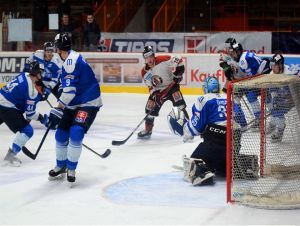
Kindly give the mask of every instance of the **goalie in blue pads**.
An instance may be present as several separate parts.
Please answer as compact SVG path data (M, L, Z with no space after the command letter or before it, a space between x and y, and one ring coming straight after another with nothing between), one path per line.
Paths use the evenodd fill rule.
M202 135L203 140L193 152L190 158L184 156L183 160L184 164L184 179L190 182L194 185L207 184L214 184L215 173L225 176L226 172L226 111L227 97L225 93L219 94L220 89L218 80L214 77L209 77L205 79L203 88L205 95L198 97L192 108L192 116L190 120L185 119L183 111L182 113L179 108L173 108L172 112L168 115L168 120L171 131L176 134L182 136L184 142L188 142L192 140L194 136ZM234 110L237 122L242 128L233 132L239 132L239 136L241 136L241 130L247 127L247 123L244 114L239 106L235 104ZM240 155L240 157L245 158L251 162L254 158L251 156ZM236 145L238 150L239 144Z

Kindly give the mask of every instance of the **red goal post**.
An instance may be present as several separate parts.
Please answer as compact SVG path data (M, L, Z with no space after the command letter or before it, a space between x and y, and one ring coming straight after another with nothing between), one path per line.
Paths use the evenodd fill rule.
M280 74L268 74L244 78L245 79L229 82L227 89L227 180L227 201L262 208L281 209L300 208L300 80L297 76ZM260 112L258 120L259 124L258 131L254 132L251 128L255 121L250 105L246 97L249 92L253 93L257 96ZM245 114L248 126L241 128L234 112L234 105L238 105ZM280 142L273 142L273 135L282 124L276 123L285 121L283 136ZM276 127L272 134L267 134L270 130L268 126L275 121Z

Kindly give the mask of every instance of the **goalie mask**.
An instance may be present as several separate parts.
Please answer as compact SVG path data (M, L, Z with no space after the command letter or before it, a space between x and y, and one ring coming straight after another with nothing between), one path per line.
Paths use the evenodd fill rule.
M219 93L220 88L219 83L216 77L210 76L208 77L204 80L203 89L205 94L210 93Z

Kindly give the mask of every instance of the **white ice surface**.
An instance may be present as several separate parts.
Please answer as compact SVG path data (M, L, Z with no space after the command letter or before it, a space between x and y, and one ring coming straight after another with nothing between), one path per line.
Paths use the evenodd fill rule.
M148 95L126 94L103 94L104 105L83 142L100 153L111 147L112 153L107 159L102 159L84 148L77 170L77 183L75 187L70 189L65 181L48 181L48 171L55 165L55 147L54 132L50 132L44 145L39 155L35 161L29 159L22 153L18 154L23 162L21 168L5 167L0 167L0 224L133 224L137 225L146 224L169 224L173 225L184 224L240 224L271 224L300 224L300 210L266 210L226 204L226 192L224 179L218 179L215 186L201 187L194 187L182 180L181 173L171 168L173 164L181 165L181 158L183 154L190 155L200 141L197 137L193 143L184 144L179 137L172 135L169 130L166 119L167 114L171 109L171 103L165 103L160 113L160 117L156 119L152 138L148 141L136 140L136 134L124 145L118 147L110 145L112 139L121 140L127 137L132 130L144 116L144 106ZM3 159L14 136L5 125L0 125L0 138L1 144L0 159ZM35 130L34 137L25 145L34 152L43 136L45 129L37 123L33 123ZM46 103L41 103L38 107L41 112L48 112L49 108ZM196 96L186 96L189 110Z

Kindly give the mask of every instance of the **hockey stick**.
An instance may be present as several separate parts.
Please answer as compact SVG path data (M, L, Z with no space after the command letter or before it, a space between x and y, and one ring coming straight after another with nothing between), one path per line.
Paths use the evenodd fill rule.
M135 128L129 135L126 139L120 141L114 140L112 141L112 145L119 146L125 144L135 132L146 119L152 112L153 111L151 111L146 114L146 115ZM164 91L163 89L164 94L162 95L160 99L164 99L162 98L165 97L169 91L173 88L176 83L173 81Z
M100 154L95 151L89 147L84 144L81 145L83 146L90 151L98 156L102 158L106 158L107 157L111 154L111 150L109 148L105 150L106 151L102 154Z
M135 132L146 119L149 115L150 115L151 111L146 114L146 115L135 128L129 135L126 139L120 141L114 140L112 141L112 145L119 146L125 144L129 139Z
M246 101L243 96L241 98L245 105L251 116L252 114L253 116L253 113Z
M41 141L35 154L34 154L31 152L24 146L22 148L23 153L30 158L34 160L35 160L39 152L40 151L43 144L50 130L50 126L49 126L46 131Z
M249 123L247 123L246 127L247 128L242 131L243 133L246 132L251 129L251 125L256 121L256 119L252 119ZM270 115L271 117L271 112L267 112L266 116L266 120Z
M103 154L99 154L99 153L95 151L91 148L88 146L84 144L81 145L84 147L95 154L102 158L106 158L107 157L111 154L111 150L110 149L106 149L104 153ZM50 107L53 108L53 105L48 101L50 100L46 99L47 102Z

